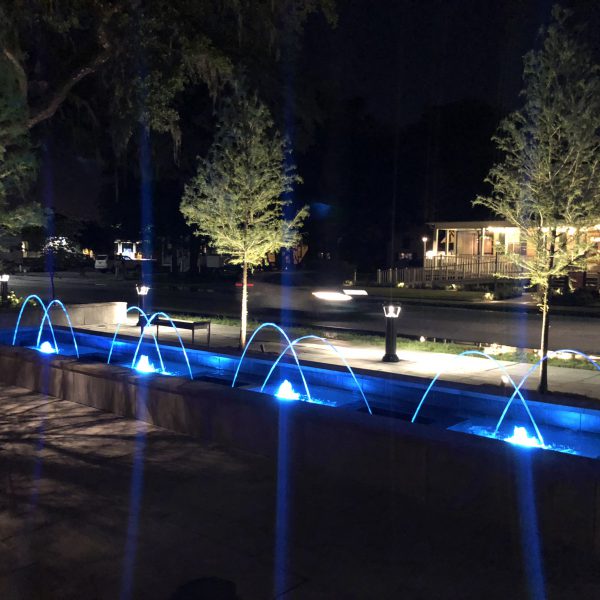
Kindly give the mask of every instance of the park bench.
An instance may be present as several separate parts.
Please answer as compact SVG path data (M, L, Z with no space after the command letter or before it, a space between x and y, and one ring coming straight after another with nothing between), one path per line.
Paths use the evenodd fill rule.
M192 346L194 343L196 330L206 330L207 334L207 346L210 347L211 327L211 320L193 321L188 321L173 319L172 321L177 329L182 329L191 330L192 334ZM171 321L161 318L157 318L153 321L156 326L156 338L158 339L160 326L164 326L171 327Z

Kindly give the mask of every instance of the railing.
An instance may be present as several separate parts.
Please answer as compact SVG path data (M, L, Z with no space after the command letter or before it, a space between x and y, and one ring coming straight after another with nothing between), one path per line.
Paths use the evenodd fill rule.
M377 270L377 284L382 285L395 285L399 283L414 284L441 281L475 281L490 280L497 276L506 276L515 277L521 274L522 270L507 257L502 255L493 256L438 256L425 259L425 267L409 268L390 268Z

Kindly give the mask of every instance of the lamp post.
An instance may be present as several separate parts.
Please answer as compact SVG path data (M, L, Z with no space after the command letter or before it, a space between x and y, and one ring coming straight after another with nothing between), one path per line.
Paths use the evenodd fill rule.
M423 236L422 238L423 246L423 265L424 269L426 265L426 255L427 249L426 249L428 238L427 236Z
M136 283L136 290L138 297L138 304L142 311L146 312L145 301L149 291L150 287L143 284L138 286ZM138 326L142 327L146 324L142 322L142 316L141 313L138 322Z
M396 353L397 345L397 320L401 311L401 306L390 303L383 305L383 309L386 320L385 349L385 353L382 359L382 362L399 362L399 358Z
M7 303L8 297L8 282L10 277L9 274L2 274L0 277L0 302L3 304Z

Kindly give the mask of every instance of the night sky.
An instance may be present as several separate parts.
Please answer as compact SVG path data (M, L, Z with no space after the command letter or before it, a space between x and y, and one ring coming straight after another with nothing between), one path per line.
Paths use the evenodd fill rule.
M314 17L307 33L307 43L304 56L307 64L318 70L320 76L334 83L341 98L362 97L367 101L368 111L379 121L405 125L417 119L426 106L447 103L466 98L479 99L506 110L514 108L521 85L522 55L535 45L539 26L548 21L552 3L547 1L506 0L499 2L471 0L340 0L339 25L332 33L322 19Z
M395 228L399 235L398 249L411 246L427 231L425 223L437 220L456 220L483 217L470 206L476 195L487 191L483 180L496 157L491 138L501 119L520 104L522 56L539 43L538 30L550 20L552 1L504 0L500 2L464 0L338 0L339 23L333 30L320 14L308 18L300 51L291 69L284 59L281 69L291 76L287 101L299 103L304 90L319 109L311 127L296 126L286 132L294 139L295 155L304 184L296 191L297 202L314 206L308 226L309 244L314 251L324 250L364 267L384 262L393 198L396 202ZM75 201L79 213L93 214L98 194L79 194L79 186L60 175L60 164L69 165L70 179L80 176L92 192L92 180L101 178L108 189L111 177L83 158L56 155L55 208L67 214ZM572 0L577 21L587 22L593 44L599 13L596 0ZM287 122L283 115L290 107L280 106L280 123ZM179 203L176 190L169 201L174 207Z

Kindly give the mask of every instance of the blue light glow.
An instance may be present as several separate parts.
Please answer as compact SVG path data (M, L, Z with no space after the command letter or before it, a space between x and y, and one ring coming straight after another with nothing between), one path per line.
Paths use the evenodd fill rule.
M505 438L505 441L510 443L524 447L530 447L545 448L536 437L530 437L527 432L526 428L524 427L515 426L512 437Z
M156 369L153 364L149 359L147 355L142 355L139 360L136 366L135 365L135 370L141 373L155 373Z
M55 348L49 341L45 341L40 345L39 344L38 349L41 353L50 354L55 354L56 352Z
M288 380L284 380L280 385L275 395L278 399L283 400L288 400L290 401L299 400L300 396L299 393L295 392L292 385Z

